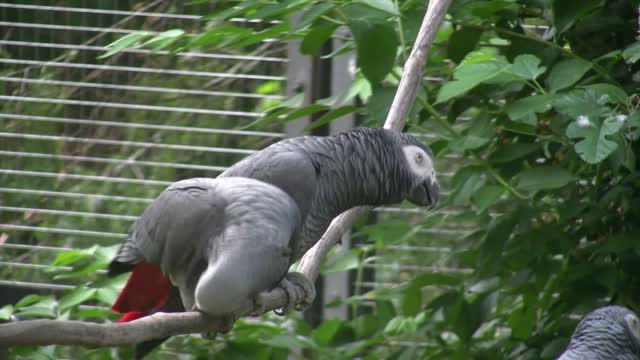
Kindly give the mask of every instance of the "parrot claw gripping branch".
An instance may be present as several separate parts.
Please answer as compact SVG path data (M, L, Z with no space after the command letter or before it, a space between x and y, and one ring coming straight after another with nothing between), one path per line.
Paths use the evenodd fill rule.
M438 200L439 188L431 150L412 136L400 132L420 84L429 49L452 0L436 0L430 2L383 129L355 129L335 136L319 137L306 136L284 140L268 147L239 162L215 179L198 178L177 182L161 193L134 224L109 268L109 275L133 272L113 308L124 315L117 324L98 324L78 321L32 320L0 325L0 345L49 345L114 346L137 343L136 355L139 359L167 338L179 334L220 331L228 321L252 312L282 308L284 312L309 306L315 295L313 285L321 263L329 250L356 219L371 207L408 200L416 205L433 207ZM288 273L290 265L300 260L301 274Z

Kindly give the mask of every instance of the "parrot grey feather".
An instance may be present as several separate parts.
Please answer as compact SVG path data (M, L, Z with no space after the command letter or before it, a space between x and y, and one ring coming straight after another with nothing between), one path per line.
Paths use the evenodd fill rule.
M377 128L359 128L333 136L322 137L306 136L283 140L237 163L219 176L246 176L270 183L284 190L296 201L303 217L303 225L294 252L294 260L298 259L319 240L333 219L341 213L353 207L367 205L376 206L400 202L408 195L411 189L417 182L406 163L401 149L402 145L413 145L423 149L429 157L433 156L430 149L410 135ZM295 161L282 161L273 159L282 159L295 158Z
M593 311L585 316L578 325L565 352L557 360L640 360L640 322L636 314L626 308L619 306L607 306Z
M231 313L242 300L249 300L257 293L276 286L285 274L291 261L290 242L300 222L299 210L293 199L276 187L253 179L228 177L223 179L196 178L177 182L170 186L151 203L132 227L132 231L123 248L133 248L142 258L135 259L136 262L145 261L160 265L161 269L179 289L184 307L190 310L198 301L202 311L215 315ZM130 254L129 250L118 253Z

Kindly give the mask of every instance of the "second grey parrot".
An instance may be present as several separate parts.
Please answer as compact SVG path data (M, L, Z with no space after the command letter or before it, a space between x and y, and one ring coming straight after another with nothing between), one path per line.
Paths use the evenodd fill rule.
M640 360L640 320L634 312L624 307L618 306L607 306L593 311L585 316L576 327L566 351L557 360Z
M432 152L428 147L410 135L382 129L359 128L333 136L322 137L306 136L280 141L235 164L217 178L238 177L252 178L273 185L291 197L299 212L300 229L294 232L288 245L290 253L287 266L291 265L318 241L335 217L348 209L363 205L374 206L397 203L405 199L420 206L435 206L439 192ZM192 302L178 297L180 285L173 280L183 279L184 283L194 284L201 277L188 270L193 266L189 262L207 261L208 252L197 252L183 258L173 256L165 260L162 255L153 263L127 255L145 241L134 231L125 242L108 268L112 275L133 270L133 274L113 307L115 311L125 314L121 321L128 321L158 311L183 311L190 308ZM224 229L234 222L232 218L217 219L213 208L206 226L196 228L180 226L166 229L172 233L164 242L158 240L164 232L146 233L149 248L158 247L162 243L182 244L198 239L205 241L207 233L214 229ZM241 245L228 244L220 247L220 256L231 259L223 271L247 274L264 271L282 276L281 268L267 269L254 265L247 253L250 249L247 241ZM291 286L289 279L307 290L301 305L306 307L314 297L313 285L302 276L292 273L284 278L281 285ZM190 202L167 205L165 218L187 212ZM161 219L148 219L147 229L162 228ZM184 273L171 275L168 271L177 260ZM258 250L261 246L260 232L253 234L253 243ZM223 275L228 278L241 279L244 275ZM298 304L290 303L287 310ZM149 252L160 254L156 248ZM152 264L163 264L160 268ZM220 288L221 294L227 291Z

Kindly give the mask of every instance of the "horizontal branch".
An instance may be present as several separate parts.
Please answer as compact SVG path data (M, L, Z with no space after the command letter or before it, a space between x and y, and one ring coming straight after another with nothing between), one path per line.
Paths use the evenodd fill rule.
M102 324L79 321L55 320L42 319L38 320L27 320L4 324L0 325L0 346L37 345L49 345L53 344L89 347L105 347L139 343L156 338L164 338L177 335L220 331L225 325L223 319L211 317L199 312L184 312L180 313L158 313L129 322L121 323L106 323ZM263 294L262 298L266 312L283 307L287 302L287 296L283 289L277 288Z

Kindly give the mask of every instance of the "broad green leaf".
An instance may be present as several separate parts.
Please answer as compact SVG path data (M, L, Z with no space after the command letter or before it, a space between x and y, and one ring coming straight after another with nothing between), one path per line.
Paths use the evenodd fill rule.
M383 331L384 335L394 335L415 334L417 330L417 324L412 317L400 316L396 316L395 318L391 319Z
M352 32L356 43L357 59L357 64L365 76L373 85L377 84L385 78L393 68L395 62L397 49L399 43L393 26L389 23L375 23L357 20L349 23ZM386 51L379 51L384 48Z
M289 33L290 29L290 24L287 22L285 22L280 24L272 26L264 30L260 31L248 36L244 37L240 40L233 42L232 45L236 47L242 47L258 43L262 41L266 40L270 38L275 38Z
M539 149L541 145L534 143L512 143L510 144L504 144L500 147L491 155L490 160L493 163L500 164L510 162L528 155L533 152Z
M447 55L454 63L460 63L468 53L473 51L480 39L482 32L470 27L463 27L452 33L447 45Z
M76 249L59 253L56 257L50 266L67 266L75 263L80 260L90 257L94 254L98 247L97 245L90 248L84 249Z
M257 8L262 2L262 0L247 0L238 2L233 6L226 9L209 15L204 17L207 20L211 20L220 21L228 19L237 16L241 15L249 10Z
M409 286L419 287L421 288L428 285L458 285L462 283L462 279L446 274L445 273L433 273L423 273L417 276L410 282Z
M518 122L521 122L527 116L532 114L545 112L551 109L553 97L553 95L544 94L546 95L535 95L521 98L509 104L505 107L505 111L511 120ZM535 125L534 123L529 125Z
M338 27L338 24L327 22L322 24L314 26L310 32L304 37L301 43L300 48L302 53L308 55L317 55L319 50L328 40L334 32Z
M332 3L327 2L318 3L311 6L308 10L304 12L299 21L296 25L296 28L299 29L303 28L306 26L311 24L319 18L324 15L335 7L336 5Z
M488 116L481 115L471 120L471 125L464 135L450 142L449 146L457 152L461 152L472 149L476 149L489 143L495 134L495 128Z
M75 306L80 304L93 297L97 290L92 288L82 286L76 288L66 295L59 300L60 311L64 311Z
M519 306L516 310L512 312L509 318L509 324L512 330L512 334L515 338L520 339L528 339L531 333L535 327L536 321L536 309L531 306Z
M31 305L40 301L46 301L50 299L53 299L53 297L49 296L32 294L25 297L15 304L16 311L24 307Z
M462 184L453 191L450 197L451 204L456 205L463 204L469 201L475 192L483 186L486 181L485 177L480 174L481 173L474 172L462 182Z
M623 58L624 58L627 63L632 64L640 60L640 42L635 42L624 50L622 53Z
M325 274L337 272L342 272L358 268L360 264L360 257L362 249L358 248L354 248L345 252L335 260L325 265L321 273Z
M548 190L560 188L566 185L575 179L574 175L570 172L560 167L546 166L537 166L539 167L530 168L525 170L519 175L520 179L518 186L522 190L534 191L539 190Z
M343 320L337 319L332 319L325 321L313 331L312 337L315 340L317 344L324 347L329 346L341 327L343 326Z
M617 148L617 144L613 141L608 139L607 137L617 133L624 124L624 121L620 121L614 117L610 117L603 121L599 119L590 119L587 117L582 117L571 123L567 128L566 133L568 137L582 139L574 145L575 150L582 159L591 164L595 164L600 162L606 158Z
M524 54L516 57L513 64L510 68L510 72L514 74L519 77L529 80L533 80L535 79L546 71L546 67L540 65L540 59L533 55L529 54Z
M7 321L11 320L11 317L14 311L14 307L11 305L6 305L1 308L0 309L0 320L4 320Z
M610 84L602 83L600 84L594 84L590 85L582 86L585 90L591 91L597 94L602 95L606 95L609 99L615 103L622 105L626 105L629 101L629 97L622 88Z
M590 62L577 58L572 58L570 59L564 60L554 65L547 79L547 84L551 93L555 93L559 90L566 88L574 84L578 81L591 69L592 65Z
M393 2L390 0L357 0L358 2L373 8L387 13L395 16L399 16L399 13Z
M410 286L404 290L402 300L402 311L403 315L408 316L414 316L420 311L422 303L422 294L420 286Z
M502 195L506 192L505 188L503 186L491 185L486 185L476 191L472 196L472 198L477 207L477 213L482 213L489 207L498 201Z
M454 97L465 93L481 83L491 79L508 69L508 66L496 61L476 62L478 60L470 59L468 55L464 62L454 71L454 80L446 83L441 87L437 95L436 103L440 103L448 100Z
M15 315L19 317L44 317L55 318L57 315L58 303L52 296L42 297L39 301L27 306L21 306L18 310L18 306L16 304L16 310Z
M571 116L569 117L577 118L580 116L586 116L590 118L596 118L610 111L606 105L610 100L608 96L606 95L599 94L592 90L587 90L585 91L576 91L564 94L559 94L553 98L553 106L558 112Z

